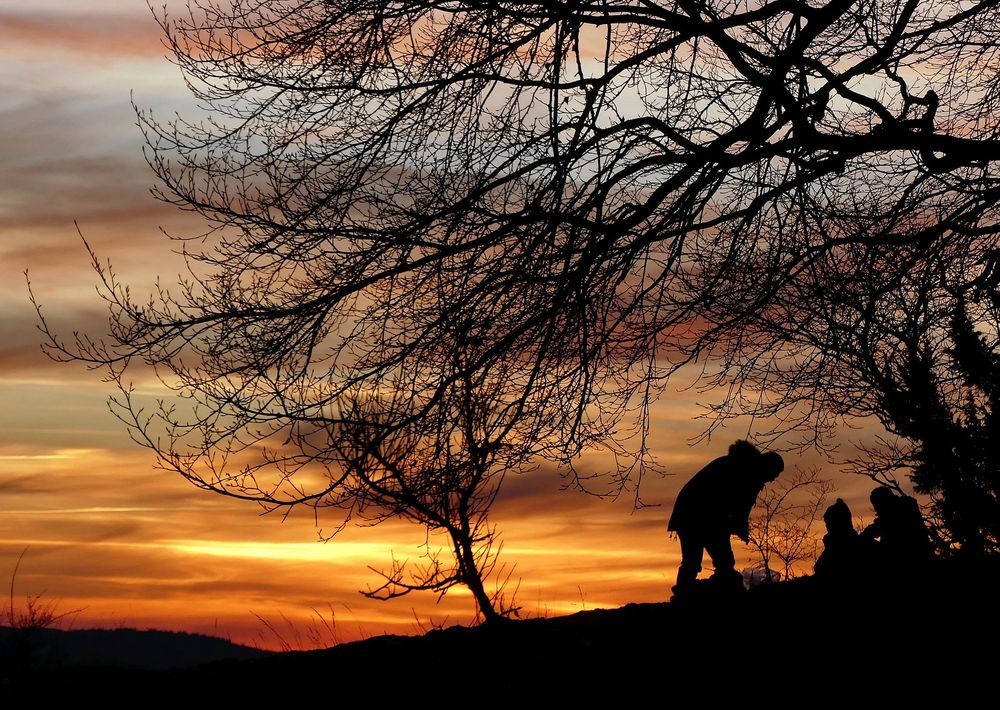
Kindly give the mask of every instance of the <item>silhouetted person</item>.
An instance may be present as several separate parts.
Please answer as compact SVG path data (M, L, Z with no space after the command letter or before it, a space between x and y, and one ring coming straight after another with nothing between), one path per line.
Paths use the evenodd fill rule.
M825 512L823 518L827 531L823 539L824 548L814 566L815 575L831 580L843 581L860 577L867 577L871 570L875 551L873 542L861 537L853 526L852 515L848 505L839 497Z
M873 490L870 499L876 515L875 520L860 534L863 540L878 540L879 560L891 566L903 566L910 564L926 562L932 557L932 547L917 501L911 497L894 493L892 489L883 486Z
M746 543L749 533L749 516L757 496L766 484L776 479L785 466L781 456L773 452L762 454L750 443L740 440L730 446L728 455L715 459L691 478L679 492L667 529L676 532L681 545L682 559L674 592L682 593L693 585L700 571L704 552L708 552L715 568L713 578L726 584L742 585L742 577L735 569L735 560L730 541L730 535L736 535Z

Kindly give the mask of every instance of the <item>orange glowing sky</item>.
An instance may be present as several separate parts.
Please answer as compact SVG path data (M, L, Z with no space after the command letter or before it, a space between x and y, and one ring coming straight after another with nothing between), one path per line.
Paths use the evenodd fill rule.
M438 603L433 595L415 595L388 603L366 600L357 591L379 581L368 567L419 554L422 530L402 522L347 530L330 543L320 544L311 517L263 518L254 506L197 491L177 476L154 470L150 453L134 445L103 403L108 392L99 375L77 366L52 363L42 356L23 274L28 269L34 289L56 328L99 331L105 324L87 257L73 224L74 219L94 249L132 283L149 284L158 273L170 277L177 261L157 227L180 233L195 231L189 217L154 201L129 96L140 106L171 110L191 105L176 69L167 62L145 0L0 0L0 83L0 439L0 581L6 586L17 556L30 544L17 578L16 594L58 599L63 610L84 609L72 618L74 626L134 626L199 631L276 645L255 615L274 621L284 616L301 630L316 610L334 611L340 641L388 631L410 633L429 623L468 623L472 600L457 589ZM691 475L747 429L731 427L698 446L689 443L704 427L694 393L666 397L655 407L652 436L659 462L670 475L645 482L642 499L658 506L633 512L631 495L612 503L562 488L559 475L548 469L509 480L492 516L503 532L504 558L521 582L517 598L527 615L568 613L585 608L665 600L673 583L680 546L666 538L665 524L674 492ZM871 515L863 499L870 483L824 468L857 513ZM821 459L789 456L789 465L809 465Z

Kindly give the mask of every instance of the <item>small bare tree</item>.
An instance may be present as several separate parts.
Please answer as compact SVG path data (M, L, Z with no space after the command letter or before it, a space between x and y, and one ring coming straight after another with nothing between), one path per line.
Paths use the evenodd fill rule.
M761 569L765 580L790 579L798 575L800 564L817 559L819 549L819 537L813 529L823 512L827 498L834 488L828 480L821 478L819 469L796 469L793 473L780 478L766 488L758 499L755 514L751 517L748 543L757 558L756 568Z
M8 605L6 610L0 610L0 626L7 626L0 635L0 670L6 666L14 669L28 667L39 661L39 656L44 650L39 637L41 631L55 626L64 619L78 615L84 609L80 608L64 611L59 609L60 603L59 599L46 599L44 592L35 595L27 594L22 605L17 604L15 594L16 580L24 558L31 546L26 546L18 556L10 576ZM0 671L0 681L4 674Z
M480 618L488 624L517 611L512 599L503 595L512 571L497 562L501 548L497 527L488 520L488 513L507 473L527 468L535 450L535 438L519 439L511 433L517 417L502 404L505 379L493 373L471 373L460 366L468 348L463 345L452 362L459 374L443 397L443 405L412 419L406 427L391 427L390 422L408 409L413 383L397 383L378 397L356 397L346 412L345 423L339 427L340 436L329 442L330 449L340 460L340 471L344 474L339 489L340 502L363 519L374 522L399 517L426 527L425 562L414 564L394 559L388 569L370 568L385 578L382 584L363 593L371 598L390 599L416 591L432 591L444 595L452 586L463 585L472 593ZM445 550L438 550L431 537L442 532L449 540ZM493 578L494 591L487 590L486 581Z
M24 603L19 609L15 599L15 587L17 576L24 558L31 546L26 546L18 556L10 578L8 607L6 613L0 614L0 621L5 622L8 627L26 632L30 632L52 627L63 619L80 613L83 609L75 609L67 611L59 611L59 599L44 599L44 592L36 595L26 595Z

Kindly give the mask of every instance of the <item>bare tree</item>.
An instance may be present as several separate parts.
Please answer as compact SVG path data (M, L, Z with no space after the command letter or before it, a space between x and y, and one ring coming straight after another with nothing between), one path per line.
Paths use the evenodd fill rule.
M944 248L982 256L995 241L997 185L992 168L999 158L997 1L896 2L679 0L668 2L466 3L298 0L188 0L185 12L159 15L166 42L206 116L165 120L139 111L160 198L205 217L206 233L182 241L192 274L144 301L95 260L110 310L110 338L64 342L49 331L51 353L108 367L122 389L120 413L141 439L196 485L281 508L322 501L394 449L392 441L449 412L459 383L497 375L504 441L566 464L596 441L617 448L635 433L608 490L642 479L649 405L676 369L700 358L717 357L719 382L732 388L719 412L769 412L781 417L776 433L803 426L821 434L832 420L867 413L829 372L852 364L834 357L826 313L871 284L843 276L878 273L892 294ZM125 374L132 363L151 365L183 399L152 414L140 411ZM364 455L334 445L343 432L368 430L354 438ZM319 490L305 490L306 470L330 471ZM469 350L455 359L454 324L461 324ZM399 398L372 395L398 388Z
M66 618L77 616L82 612L82 608L65 611L59 611L59 599L46 599L44 593L25 595L23 604L18 604L15 597L15 587L19 570L30 546L26 546L18 556L10 576L8 599L6 609L0 609L0 668L16 672L40 663L51 662L54 649L48 647L40 635L43 630L55 627Z
M821 477L818 468L797 469L766 487L758 498L754 515L750 518L749 545L759 559L759 564L764 580L791 579L799 574L801 563L813 561L818 557L820 537L815 529L815 525L822 515L828 496L833 490L832 484Z
M391 420L407 407L413 384L394 381L383 395L356 398L347 412L350 422L339 426L339 438L323 443L322 450L335 453L342 476L328 498L368 521L378 522L397 516L423 525L428 533L424 563L415 565L393 560L389 570L378 571L385 583L364 593L371 598L389 599L419 590L443 593L458 583L471 591L480 616L487 624L517 611L512 595L503 596L511 572L497 562L501 547L496 526L487 517L505 476L529 469L538 450L532 431L525 441L523 428L514 438L511 427L524 421L504 405L505 382L493 373L464 373L443 397L442 405L404 427L390 427ZM429 539L433 533L446 533L451 550L442 555ZM485 583L492 578L496 588L491 594ZM314 461L319 452L309 454Z

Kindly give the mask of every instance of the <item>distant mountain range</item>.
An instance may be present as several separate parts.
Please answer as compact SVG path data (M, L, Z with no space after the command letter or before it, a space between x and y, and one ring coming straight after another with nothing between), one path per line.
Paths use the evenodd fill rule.
M240 661L261 658L272 654L267 651L231 643L227 640L200 634L151 630L117 629L98 629L65 631L52 629L36 629L29 631L0 626L0 659L6 658L35 667L53 668L62 667L109 667L135 669L164 670L174 668L188 668L223 660Z

